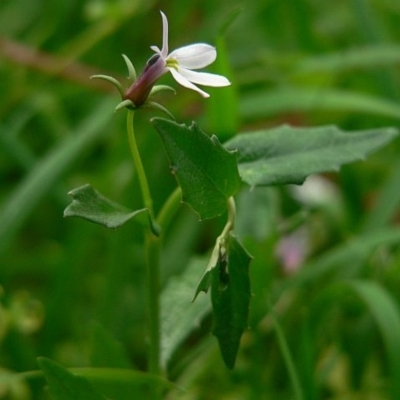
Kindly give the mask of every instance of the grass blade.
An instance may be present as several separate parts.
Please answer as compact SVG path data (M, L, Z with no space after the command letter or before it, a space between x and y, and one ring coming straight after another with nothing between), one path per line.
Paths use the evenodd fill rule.
M400 336L400 315L398 306L393 297L389 294L387 290L375 282L369 281L353 281L346 284L355 291L358 296L365 302L377 324L380 331L387 354L391 376L391 389L394 400L400 397L400 344L399 340Z
M100 104L76 129L75 133L62 140L51 150L47 156L40 161L31 170L25 178L11 194L3 206L0 215L0 254L4 251L19 228L23 223L26 218L33 210L37 204L52 188L57 183L61 177L74 163L81 154L86 149L104 134L103 128L107 121L111 118L114 100L107 99Z

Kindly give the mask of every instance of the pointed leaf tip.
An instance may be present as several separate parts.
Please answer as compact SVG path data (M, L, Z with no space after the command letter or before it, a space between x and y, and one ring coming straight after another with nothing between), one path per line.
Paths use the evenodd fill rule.
M108 228L118 228L135 216L142 224L149 225L148 209L142 209L133 211L119 204L108 199L93 188L90 184L86 184L67 193L73 198L72 203L64 210L64 217L79 217L104 226Z
M212 276L211 291L211 298L212 302L214 323L212 332L217 338L223 359L227 367L231 370L234 368L242 334L248 326L248 317L251 294L250 288L249 265L252 257L241 244L236 237L230 234L225 242L226 254L211 271Z
M118 80L113 77L105 75L93 75L89 78L92 79L99 79L104 80L112 84L118 91L122 98L124 95L124 93L123 88L121 84Z
M207 270L203 275L203 276L197 286L192 302L194 302L201 291L202 292L207 293L211 285L212 281L212 277L211 270Z

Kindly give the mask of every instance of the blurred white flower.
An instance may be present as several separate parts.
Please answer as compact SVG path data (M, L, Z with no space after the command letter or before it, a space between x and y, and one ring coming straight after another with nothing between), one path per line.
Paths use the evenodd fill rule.
M332 205L340 205L341 202L340 193L336 185L332 182L320 175L312 175L307 178L303 185L292 185L289 187L293 197L303 204L310 207L318 207Z

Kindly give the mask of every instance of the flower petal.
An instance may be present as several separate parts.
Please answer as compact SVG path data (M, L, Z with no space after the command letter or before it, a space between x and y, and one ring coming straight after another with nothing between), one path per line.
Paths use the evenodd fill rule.
M179 48L171 52L167 59L173 59L177 61L179 65L184 68L191 69L197 69L205 67L209 65L215 61L217 55L216 50L213 46L206 44L202 43L198 43Z
M175 80L181 85L189 89L196 91L206 98L210 96L210 95L199 88L193 84L176 70L175 68L168 68Z
M164 58L166 58L168 54L168 21L166 16L161 10L160 12L162 17L163 29L163 44L162 48L161 53Z
M183 68L178 67L178 73L185 78L191 82L202 85L206 86L217 87L221 87L228 86L232 83L225 77L220 75L202 72L193 71Z
M149 47L153 50L153 51L157 53L161 56L162 56L162 50L160 50L158 46L153 46L155 45Z
M164 13L160 11L162 18L163 28L163 32L162 49L160 50L158 46L150 46L151 49L155 52L159 54L164 60L167 58L168 52L168 22L167 18Z

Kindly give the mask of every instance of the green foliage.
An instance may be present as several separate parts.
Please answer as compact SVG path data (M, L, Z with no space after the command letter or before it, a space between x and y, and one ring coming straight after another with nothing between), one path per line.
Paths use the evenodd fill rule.
M395 135L400 116L399 2L392 1L325 2L309 0L287 2L254 0L243 5L230 1L176 2L105 0L61 1L18 0L0 2L0 363L0 398L10 400L104 398L116 400L147 399L157 392L167 399L282 399L311 400L355 398L383 400L399 399L400 261L398 215L400 196L399 138ZM127 54L139 75L151 54L150 45L162 46L159 9L168 14L170 50L198 41L216 45L218 58L206 71L228 76L231 87L207 89L209 100L181 87L167 74L158 82L173 87L177 93L156 92L153 99L173 113L178 123L158 118L159 111L147 108L136 113L134 126L153 201L154 217L162 228L153 256L161 255L160 276L160 356L163 378L149 373L148 287L144 249L149 219L142 200L137 170L132 165L125 133L124 110L112 113L121 98L110 84L88 77L101 74L113 76L122 84L122 93L131 82L120 54ZM114 227L133 218L120 229L105 229L77 218L61 218L66 206L70 213ZM226 206L232 195L236 201L236 220L232 222ZM182 188L183 199L195 212L180 205L181 196L174 177ZM230 258L220 252L222 243L229 243ZM66 193L78 187L72 205ZM303 182L302 187L282 184Z
M148 220L147 210L143 209L135 211L132 211L125 207L106 198L93 188L90 183L69 192L69 194L73 199L71 204L65 209L64 214L65 217L79 217L104 226L108 228L118 228L132 218L140 216L139 220L145 225ZM143 219L143 214L145 215Z
M243 181L252 186L263 185L296 184L302 184L308 175L337 170L343 164L363 159L371 152L378 149L395 137L398 132L394 129L381 129L349 133L345 133L333 126L313 128L295 128L288 126L282 126L271 130L246 133L236 136L225 144L228 149L238 149L238 161L240 174Z
M171 389L175 387L169 382L156 377L133 370L116 368L81 368L67 369L55 362L43 357L39 357L38 363L44 375L49 386L51 396L53 400L59 400L102 399L115 398L121 400L127 400L136 396L146 398L149 394L149 389L156 384L160 384L166 388ZM105 393L105 396L99 393Z
M182 190L183 201L189 205L203 219L211 218L221 215L226 209L227 199L237 193L240 187L240 180L238 172L235 152L229 152L221 146L216 136L209 137L194 124L189 127L164 119L156 118L152 122L161 136L171 164L170 168L175 175Z
M162 365L166 366L173 356L174 352L179 351L179 347L192 331L199 327L201 321L210 311L210 305L209 301L206 297L198 298L196 302L190 303L193 293L193 289L198 281L199 272L202 268L204 260L200 258L192 260L182 274L169 280L162 293L161 300L161 361Z
M213 334L217 337L221 351L222 356L228 368L233 369L239 347L240 340L244 331L248 326L248 316L251 293L249 275L249 265L252 257L247 252L238 240L233 235L229 235L224 242L223 247L223 254L221 254L216 265L211 270L212 279L211 286L211 297L213 308L214 325L213 326Z
M397 397L400 392L400 385L399 381L400 371L400 347L398 339L400 332L400 316L398 307L395 301L390 294L382 287L378 283L369 281L350 281L347 285L358 294L367 305L376 322L381 333L388 357L391 376L391 390L393 398Z
M50 392L53 400L105 400L106 398L98 393L86 378L79 376L77 376L67 370L55 362L41 357L38 362L43 371L49 386Z
M50 191L60 178L66 171L76 160L82 152L92 145L104 135L104 126L111 116L110 109L111 104L108 100L96 107L89 117L76 129L76 134L59 140L50 153L39 162L32 168L24 179L14 190L9 196L2 208L0 216L0 251L4 249L26 217L27 217L35 206L49 190Z

